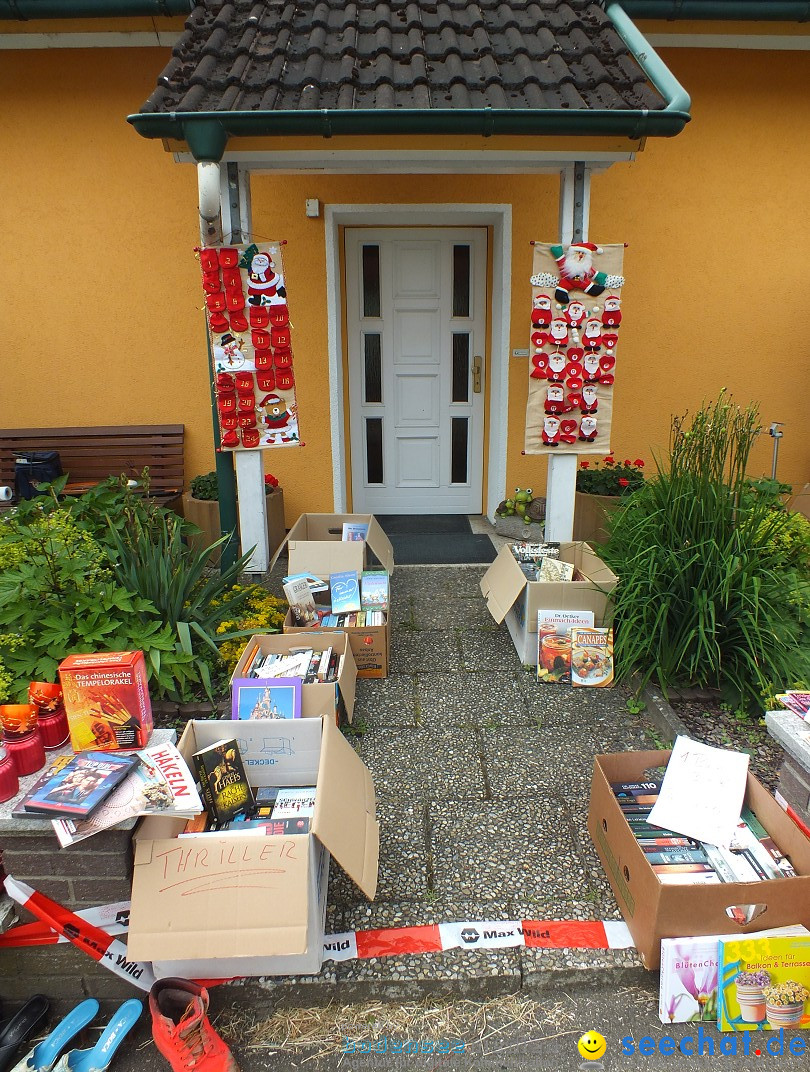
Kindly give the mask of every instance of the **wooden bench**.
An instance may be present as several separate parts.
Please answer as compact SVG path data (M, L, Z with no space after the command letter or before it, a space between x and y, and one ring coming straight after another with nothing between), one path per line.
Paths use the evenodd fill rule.
M183 493L184 481L184 425L148 425L135 426L0 429L0 484L14 488L15 459L29 452L54 450L59 452L63 473L70 475L65 491L76 495L111 476L123 475L128 479L139 480L145 467L149 468L150 494L168 506Z

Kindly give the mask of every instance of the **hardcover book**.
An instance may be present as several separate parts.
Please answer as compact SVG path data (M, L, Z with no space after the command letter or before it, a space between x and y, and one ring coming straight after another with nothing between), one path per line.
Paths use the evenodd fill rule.
M755 935L719 939L718 946L718 977L720 990L718 1004L718 1027L723 1031L777 1030L783 1027L786 1032L810 1026L810 934L803 935L759 937Z
M153 745L137 753L140 762L93 812L88 818L80 820L62 818L53 820L52 824L61 847L67 847L139 815L153 814L190 817L200 813L203 807L191 773L181 754L173 744L167 743L160 745Z
M217 823L227 822L240 812L252 808L254 803L253 794L247 779L237 741L233 738L217 742L195 753L192 757L199 782L203 802L207 811Z
M361 605L364 610L383 610L388 609L389 601L389 579L386 571L363 571L361 578Z
M332 610L333 614L356 612L361 609L360 598L360 590L356 571L343 571L330 575L330 587Z
M614 674L613 655L613 632L611 628L573 628L571 634L571 681L573 686L606 687L613 685Z
M537 676L539 681L554 684L571 681L571 632L574 627L594 626L594 615L592 611L570 611L546 609L540 609L537 613L538 645L537 666Z
M288 719L299 718L301 713L302 678L283 677L266 679L260 683L257 678L235 679L232 683L232 718L253 720L270 719Z
M140 761L134 756L100 752L83 752L74 756L67 765L36 791L24 805L25 811L51 815L74 816L84 818L91 814Z

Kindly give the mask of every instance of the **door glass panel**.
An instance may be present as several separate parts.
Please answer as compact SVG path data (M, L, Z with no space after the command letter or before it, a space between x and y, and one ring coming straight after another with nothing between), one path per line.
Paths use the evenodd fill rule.
M377 317L381 316L380 307L380 256L379 245L363 245L362 250L362 286L363 316L368 317Z
M452 402L469 402L469 372L470 336L468 332L460 333L454 332L452 336Z
M469 245L453 245L453 283L452 316L457 317L470 317L470 281L471 251Z
M451 483L456 484L466 484L468 479L468 466L467 462L468 450L468 433L469 421L467 417L461 418L452 418L451 441Z
M366 440L367 483L372 484L384 484L383 459L383 423L382 418L367 418L365 422Z
M364 403L382 403L381 337L379 333L366 333L364 337Z

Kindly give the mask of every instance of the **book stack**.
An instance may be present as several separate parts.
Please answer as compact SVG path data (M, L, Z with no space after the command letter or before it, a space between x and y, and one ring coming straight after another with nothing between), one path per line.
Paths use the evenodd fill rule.
M795 870L750 809L744 807L730 848L726 849L689 838L677 832L649 824L649 817L662 785L660 779L634 783L612 783L611 787L627 822L661 884L716 884L726 882L752 882L796 876Z
M776 699L787 709L799 715L807 721L810 721L810 692L794 690L787 690L785 693L776 695Z
M235 810L219 807L215 802L207 801L205 812L190 819L180 836L205 833L223 833L258 836L277 836L309 833L315 808L316 786L289 787L258 787L252 790L250 800ZM217 744L201 751L197 756L217 750L225 744L232 753L235 740ZM202 796L206 799L205 789L201 786ZM239 751L237 745L235 753L238 757Z
M292 649L286 654L271 653L264 655L257 644L255 652L250 654L244 673L244 678L266 680L282 678L299 680L302 684L337 681L340 670L340 655L330 647L322 651L306 647Z

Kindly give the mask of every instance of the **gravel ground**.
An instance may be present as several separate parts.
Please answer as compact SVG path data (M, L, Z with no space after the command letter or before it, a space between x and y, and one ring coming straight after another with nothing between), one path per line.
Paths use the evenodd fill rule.
M684 723L696 739L713 746L748 752L751 758L750 762L752 773L773 792L778 782L778 772L784 758L784 751L768 733L764 721L751 718L743 720L735 717L734 713L723 709L717 701L710 699L672 702L673 711Z

